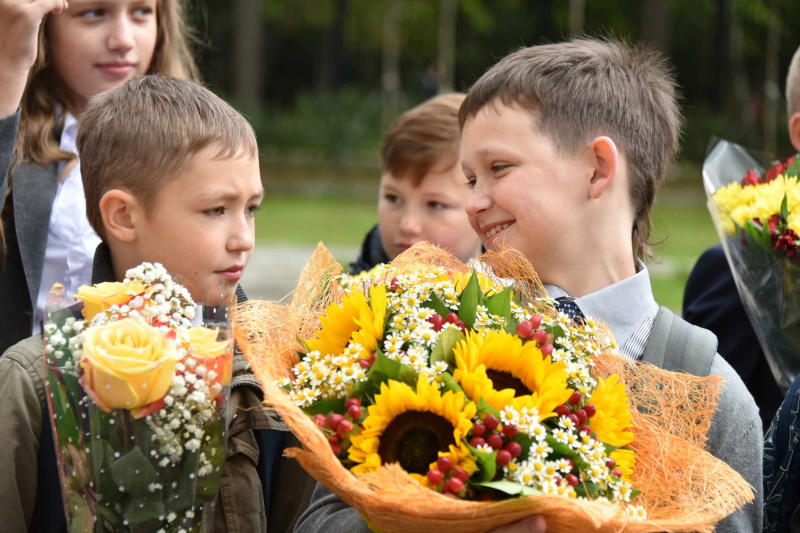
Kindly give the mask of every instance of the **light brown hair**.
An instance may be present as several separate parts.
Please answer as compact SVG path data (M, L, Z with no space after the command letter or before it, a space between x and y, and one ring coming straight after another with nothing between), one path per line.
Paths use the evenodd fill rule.
M53 15L47 15L40 27L37 59L29 74L27 85L21 103L21 118L14 159L18 162L28 160L44 166L62 161L67 162L74 160L76 155L60 150L59 136L63 125L63 116L57 116L56 104L66 107L67 101L65 88L50 60L50 48L48 24ZM191 32L185 20L184 0L156 0L156 23L157 37L153 55L147 74L165 74L178 78L198 80L199 74L190 48Z
M789 117L796 113L800 112L800 46L793 56L788 71L786 81L786 88L787 112Z
M530 112L539 131L549 136L562 153L573 153L592 139L602 135L611 137L626 159L630 185L630 195L635 214L632 229L633 254L636 258L645 259L651 256L649 237L651 228L650 213L658 186L664 179L677 149L681 124L681 118L677 103L676 84L663 57L653 51L610 40L577 39L568 42L528 47L509 54L488 70L470 89L459 113L460 126L484 107L498 102Z
M257 158L258 149L254 132L247 120L224 101L198 83L159 75L150 75L134 79L121 86L93 97L79 119L77 145L81 158L81 172L86 200L87 218L93 229L104 239L105 233L99 207L101 197L110 189L123 189L133 194L146 209L155 204L154 199L161 185L181 169L193 155L207 147L218 149L216 157L222 159L245 155Z
M430 170L447 170L458 162L458 155L460 133L458 119L458 110L465 97L463 93L449 93L436 96L400 115L394 122L383 140L381 152L382 171L390 173L394 178L404 178L408 176L414 186L418 186Z

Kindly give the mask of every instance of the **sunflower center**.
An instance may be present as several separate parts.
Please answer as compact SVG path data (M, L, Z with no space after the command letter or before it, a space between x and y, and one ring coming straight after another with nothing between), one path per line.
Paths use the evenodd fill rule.
M489 369L487 369L486 373L492 383L495 390L501 390L510 388L514 390L516 396L530 395L532 392L520 379L507 372Z
M408 472L423 475L427 473L430 463L438 459L438 451L447 451L450 445L456 443L453 434L454 427L448 420L441 416L430 412L420 411L407 411L395 417L385 429L380 440L378 452L383 464L397 462Z

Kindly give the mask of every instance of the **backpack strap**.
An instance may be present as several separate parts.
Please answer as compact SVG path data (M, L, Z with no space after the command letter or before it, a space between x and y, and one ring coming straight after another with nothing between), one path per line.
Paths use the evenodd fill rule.
M710 331L690 324L675 314L667 308L662 306L656 315L650 335L647 340L642 360L663 369L673 371L680 371L697 376L707 376L710 371L712 361L717 351L718 341L715 335Z

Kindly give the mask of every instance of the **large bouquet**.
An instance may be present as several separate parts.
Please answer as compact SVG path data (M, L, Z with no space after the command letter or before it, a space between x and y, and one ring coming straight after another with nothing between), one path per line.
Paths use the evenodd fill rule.
M534 272L513 252L492 256L485 273L472 271L439 249L417 246L390 264L358 276L340 275L333 261L321 249L308 265L291 305L252 302L237 312L236 336L265 387L267 401L279 410L306 448L291 452L310 473L357 509L376 531L482 531L537 512L546 516L549 531L610 531L711 530L714 523L750 497L742 478L701 449L718 384L715 378L684 378L650 367L642 368L607 353L614 347L609 335L590 319L576 323L556 311L552 300L537 296L542 291Z
M81 287L75 297L80 303L64 308L63 291L55 291L45 327L45 358L49 409L54 432L65 507L72 531L205 531L211 523L213 500L219 488L225 454L226 411L232 367L232 346L224 309L204 310L205 326L192 326L196 308L187 290L173 281L161 265L145 263L128 271L124 282Z
M785 390L800 372L800 180L800 162L793 158L777 162L765 171L739 146L724 141L717 144L703 165L704 183L709 196L709 207L744 306L777 381Z

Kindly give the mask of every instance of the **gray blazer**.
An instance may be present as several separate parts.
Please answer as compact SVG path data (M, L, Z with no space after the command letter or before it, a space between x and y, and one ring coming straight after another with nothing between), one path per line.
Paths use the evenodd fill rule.
M30 162L18 164L11 172L11 190L9 194L8 171L17 134L20 112L11 116L0 119L0 203L6 234L7 253L0 265L0 353L16 342L29 336L31 331L32 319L43 269L50 215L58 183L57 164L44 167Z

